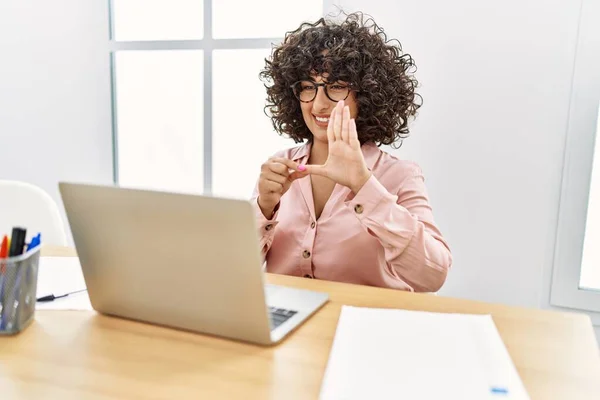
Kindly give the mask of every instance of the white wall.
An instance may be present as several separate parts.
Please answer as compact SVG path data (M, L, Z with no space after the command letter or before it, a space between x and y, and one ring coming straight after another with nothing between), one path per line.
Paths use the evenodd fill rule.
M0 179L14 179L27 181L39 185L54 197L62 210L57 186L58 180L68 180L92 182L112 182L112 152L109 55L108 46L108 0L57 0L53 1L33 0L0 0Z
M557 220L565 141L579 18L580 0L507 0L500 2L484 2L477 0L432 1L416 0L391 1L385 0L342 0L334 2L348 12L360 10L371 15L389 36L400 40L404 49L416 60L424 103L410 136L396 155L417 161L423 167L435 215L453 250L454 267L440 294L531 307L547 307Z

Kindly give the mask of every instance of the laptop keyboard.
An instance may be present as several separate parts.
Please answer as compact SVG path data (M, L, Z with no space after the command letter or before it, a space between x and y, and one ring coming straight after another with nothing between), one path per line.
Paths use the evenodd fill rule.
M282 309L281 308L269 307L269 310L271 322L271 330L276 328L293 316L298 313L297 311Z

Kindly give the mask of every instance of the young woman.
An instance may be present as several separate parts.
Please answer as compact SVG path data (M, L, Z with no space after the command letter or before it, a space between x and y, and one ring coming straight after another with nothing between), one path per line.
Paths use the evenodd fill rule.
M434 221L421 170L417 164L399 159L379 149L380 144L393 145L408 136L408 121L420 106L420 96L414 92L417 82L411 73L414 66L412 58L386 37L382 29L371 20L364 21L362 14L350 14L342 23L321 19L313 24L303 24L296 30L287 34L283 43L275 48L261 75L267 85L268 109L275 129L303 145L277 153L263 164L253 198L267 272L414 291L437 291L445 281L452 259L450 250Z

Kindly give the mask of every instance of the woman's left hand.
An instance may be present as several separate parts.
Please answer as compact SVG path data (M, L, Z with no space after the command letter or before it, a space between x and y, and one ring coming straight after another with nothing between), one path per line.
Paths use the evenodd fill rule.
M350 117L349 106L344 106L344 102L340 101L331 113L327 131L328 141L328 157L324 165L306 165L308 173L327 177L337 183L348 187L356 194L367 181L370 177L371 173L367 167L361 149L361 145L358 138L355 120Z

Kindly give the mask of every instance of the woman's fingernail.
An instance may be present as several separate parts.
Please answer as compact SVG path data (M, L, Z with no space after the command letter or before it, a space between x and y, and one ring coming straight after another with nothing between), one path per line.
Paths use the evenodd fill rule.
M306 170L306 166L304 165L299 165L298 168L299 171L304 171Z

